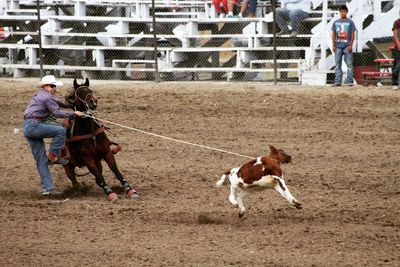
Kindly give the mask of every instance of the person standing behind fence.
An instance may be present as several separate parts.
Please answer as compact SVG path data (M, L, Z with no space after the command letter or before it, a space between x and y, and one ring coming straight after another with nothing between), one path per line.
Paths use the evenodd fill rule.
M397 19L394 23L392 30L393 30L393 51L392 51L394 62L393 61L392 74L392 89L394 90L398 90L399 88L399 81L400 61L400 29L399 31L400 25L400 19Z
M289 32L288 24L290 23L291 28L292 32L291 32L290 36L293 37L297 36L299 29L300 22L309 16L311 1L309 0L281 0L281 7L276 9L276 23L280 30L277 34L278 37Z
M336 65L335 72L335 82L334 86L342 86L342 63L343 57L347 67L347 77L344 83L352 87L353 83L353 62L352 49L355 36L356 27L353 21L347 17L348 11L347 6L343 5L339 7L340 18L333 23L332 28L332 41L333 51L335 54L335 61Z

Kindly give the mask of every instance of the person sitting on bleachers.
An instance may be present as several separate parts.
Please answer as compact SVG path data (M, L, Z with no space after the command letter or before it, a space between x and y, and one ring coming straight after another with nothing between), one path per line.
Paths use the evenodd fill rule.
M250 17L254 17L256 16L257 4L257 0L227 0L227 4L228 16L230 18L238 17L240 18L244 17L244 13L248 10L249 16ZM240 6L240 12L237 17L234 14L234 10L235 6Z
M224 15L228 13L228 1L231 1L229 0L213 0L213 5L215 9L218 14L219 17L222 18L226 16ZM221 1L222 3L223 9L221 9Z
M280 30L276 35L280 36L289 32L288 24L290 24L292 31L289 37L293 37L297 36L300 22L309 16L311 0L281 0L281 7L276 9L276 22Z
M257 5L257 0L241 0L243 1L239 1L241 5L240 14L239 12L239 17L244 17L244 15L246 12L247 10L249 18L250 17L256 17Z

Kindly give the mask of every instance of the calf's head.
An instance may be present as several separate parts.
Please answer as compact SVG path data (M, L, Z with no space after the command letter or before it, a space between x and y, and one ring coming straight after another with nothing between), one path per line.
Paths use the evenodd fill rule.
M292 160L292 156L286 153L284 150L275 148L274 146L270 146L270 152L271 150L269 157L270 157L276 160L280 163L290 163Z

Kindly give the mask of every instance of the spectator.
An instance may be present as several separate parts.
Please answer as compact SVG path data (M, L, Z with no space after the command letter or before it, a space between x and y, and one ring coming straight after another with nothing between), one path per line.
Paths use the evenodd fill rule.
M309 16L310 6L311 3L310 0L281 0L281 7L276 9L276 22L280 30L276 35L281 36L289 32L288 24L290 24L292 32L291 32L290 36L293 37L297 36L299 28L300 22Z
M229 0L213 0L213 4L215 9L218 14L219 17L222 18L228 13L228 1L231 1ZM220 6L221 4L222 1L223 9L223 11Z
M257 0L241 0L243 1L238 1L241 5L240 14L239 12L239 17L244 17L244 15L246 12L247 11L249 15L247 16L252 17L256 17L257 5Z
M347 77L344 83L352 87L353 83L353 63L352 50L355 34L356 28L354 23L351 19L347 18L348 10L347 6L343 5L339 7L340 19L336 20L332 26L332 41L333 51L335 54L335 61L336 65L335 72L335 82L334 86L341 86L342 82L342 62L343 56L345 62L347 66Z
M241 1L242 0L228 0L227 4L228 12L228 16L229 18L233 18L234 16L233 12L234 6L234 5L238 5Z
M213 0L213 4L215 9L217 12L219 17L222 18L227 14L227 17L232 18L234 17L234 6L237 5L241 5L240 13L239 13L238 17L243 17L245 12L248 11L249 15L249 17L255 17L256 13L257 5L257 0ZM221 1L222 3L223 9L221 9Z
M392 89L394 90L398 90L399 88L399 81L400 61L400 29L399 31L400 25L400 18L395 21L392 29L393 31L393 50L392 52L394 60L392 70Z

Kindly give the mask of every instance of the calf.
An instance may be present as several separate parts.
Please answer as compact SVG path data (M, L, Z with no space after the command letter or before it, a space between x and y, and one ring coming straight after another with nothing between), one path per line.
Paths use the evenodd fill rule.
M223 174L219 181L215 184L220 187L224 184L226 177L229 177L230 184L230 191L229 200L235 207L239 206L239 217L243 217L245 210L243 203L243 198L255 191L261 191L267 189L273 189L279 193L298 209L302 208L301 203L296 200L291 194L284 181L281 168L279 163L291 163L292 157L282 150L271 146L270 147L271 152L269 156L263 156L246 163L240 167L233 168ZM240 192L237 191L240 187Z

